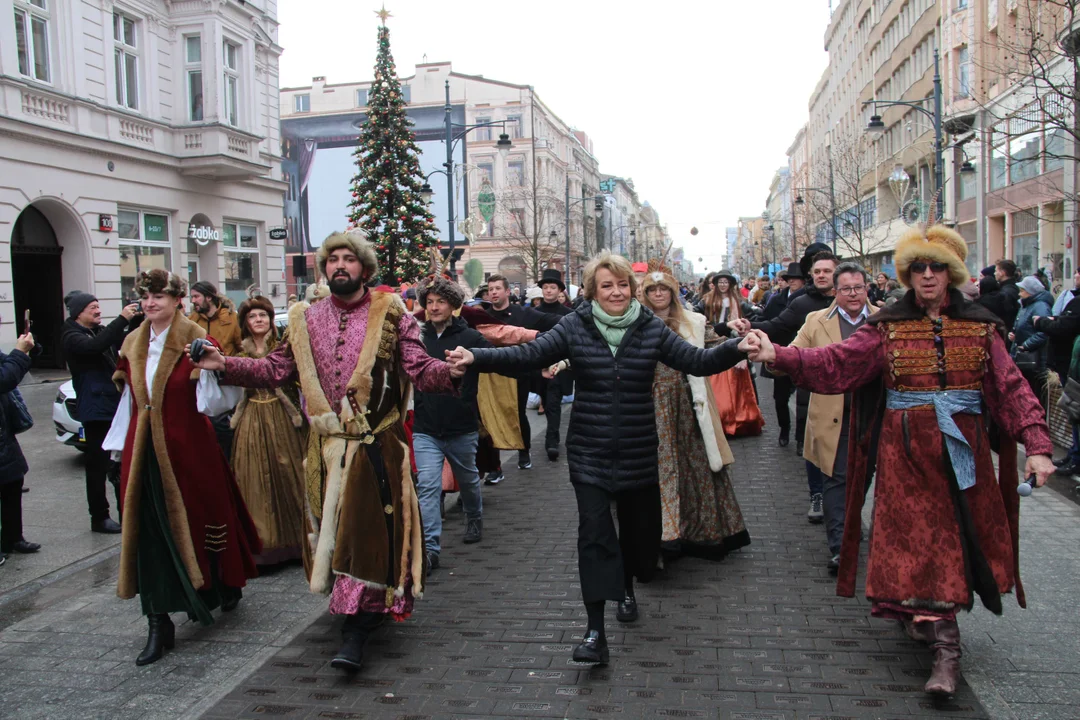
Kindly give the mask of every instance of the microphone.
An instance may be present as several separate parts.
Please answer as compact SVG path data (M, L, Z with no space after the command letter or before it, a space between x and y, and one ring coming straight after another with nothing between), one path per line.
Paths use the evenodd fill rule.
M1022 497L1027 497L1031 495L1036 486L1036 477L1034 474L1030 476L1023 482L1018 485L1017 490L1018 494Z

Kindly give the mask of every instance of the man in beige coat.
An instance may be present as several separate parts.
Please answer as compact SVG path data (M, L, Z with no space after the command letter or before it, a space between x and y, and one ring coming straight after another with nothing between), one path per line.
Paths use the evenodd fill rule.
M812 393L810 401L804 441L804 458L820 469L823 475L823 506L830 557L828 568L834 575L839 567L839 556L844 527L850 395L824 395ZM810 313L791 347L816 348L844 341L854 333L876 309L868 303L869 276L858 263L846 262L837 266L834 275L835 300L828 308Z

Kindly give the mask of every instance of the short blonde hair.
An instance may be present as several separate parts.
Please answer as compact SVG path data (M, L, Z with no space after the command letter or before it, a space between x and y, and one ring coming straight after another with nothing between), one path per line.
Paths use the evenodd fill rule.
M596 293L596 274L599 269L606 269L620 279L625 278L629 280L631 296L636 298L638 282L629 261L620 255L614 254L607 250L603 250L587 263L583 273L582 288L585 299L592 300Z

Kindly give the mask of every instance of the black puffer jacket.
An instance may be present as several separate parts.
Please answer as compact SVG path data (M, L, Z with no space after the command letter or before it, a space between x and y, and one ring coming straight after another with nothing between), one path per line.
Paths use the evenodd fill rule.
M19 384L30 368L31 358L17 349L8 354L0 353L0 484L16 481L24 477L28 471L28 466L16 436L11 430L12 420L16 413L10 394Z
M567 442L567 451L571 482L596 485L612 492L658 483L658 440L652 394L655 366L659 361L683 373L705 376L727 370L745 357L737 349L737 339L708 350L699 349L681 339L647 308L642 307L639 319L627 329L615 357L594 322L591 303L583 301L573 313L563 317L551 331L526 344L507 348L473 350L476 365L482 371L503 371L509 368L542 369L569 357L577 382Z

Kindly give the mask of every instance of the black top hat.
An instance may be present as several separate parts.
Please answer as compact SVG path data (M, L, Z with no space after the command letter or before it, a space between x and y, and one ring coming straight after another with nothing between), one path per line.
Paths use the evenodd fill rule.
M831 251L831 247L823 243L816 242L811 244L805 249L804 254L800 262L800 268L803 275L808 276L813 264L813 258L820 252L824 252Z
M785 280L794 279L803 279L803 275L801 270L800 263L796 262L790 262L786 272L781 273L781 277Z
M561 272L557 269L553 268L548 268L543 270L540 280L538 284L541 287L548 283L553 283L557 284L560 290L565 291L566 289L561 276Z

